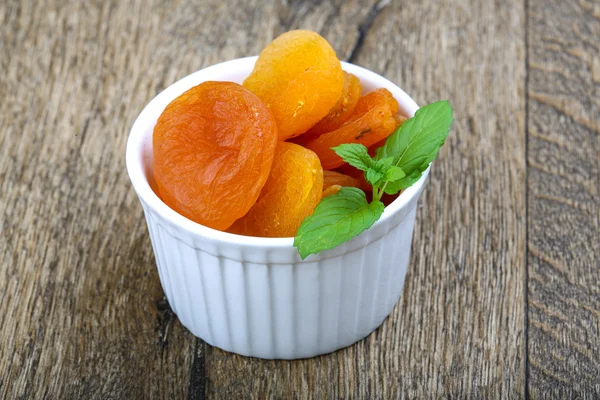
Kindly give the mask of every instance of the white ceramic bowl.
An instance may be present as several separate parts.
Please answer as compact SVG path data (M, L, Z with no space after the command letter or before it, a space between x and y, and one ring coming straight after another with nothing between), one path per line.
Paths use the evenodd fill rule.
M361 340L378 327L391 312L401 293L408 265L417 203L429 169L417 183L403 192L385 211L381 219L358 237L333 249L301 260L291 238L260 238L235 235L211 229L189 220L169 208L153 191L152 154L152 134L157 119L169 102L188 89L204 81L213 80L241 82L252 70L257 57L249 57L222 63L196 72L171 85L152 100L141 113L132 127L127 145L126 162L130 178L143 207L157 263L161 283L169 303L183 325L195 335L212 345L231 352L268 359L293 359L310 357L335 351ZM419 107L404 91L383 77L355 65L342 63L344 69L361 79L364 93L379 87L388 88L399 102L401 112L411 117Z

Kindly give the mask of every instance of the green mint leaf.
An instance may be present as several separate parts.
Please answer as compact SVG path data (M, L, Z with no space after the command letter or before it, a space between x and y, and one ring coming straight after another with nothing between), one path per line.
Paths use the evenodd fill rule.
M368 149L362 144L350 143L352 144L342 144L336 147L332 148L336 153L339 156L346 162L354 167L363 171L367 171L374 166L375 162L368 153Z
M423 172L419 170L415 170L411 175L401 178L397 180L388 182L385 187L384 192L391 195L397 194L402 189L410 187L420 179Z
M295 236L294 245L298 250L302 259L311 254L315 254L321 251L333 248L355 237L372 226L380 217L384 210L384 204L379 201L374 201L369 204L363 191L357 188L349 187L343 187L338 193L323 198L314 211L312 215L304 219Z
M386 174L389 169L393 165L394 159L393 157L389 157L374 161L374 163L373 168L383 173L384 174Z
M380 159L375 161L374 167L381 170L386 170L392 165L394 161L394 157L385 157L387 158Z
M375 186L381 181L385 178L385 173L376 169L368 169L365 173L365 178L370 185Z
M405 177L406 174L404 172L400 167L394 166L390 166L386 172L385 176L385 180L388 181L393 182Z
M369 155L368 150L364 145L352 143L353 144L342 144L336 147L332 148L344 161L358 169L362 170L365 174L365 178L372 186L376 186L384 181L394 161L394 157L387 157L376 161Z
M365 171L365 178L373 187L380 186L383 182L390 181L394 181L399 179L405 176L405 175L401 168L392 165L393 161L393 157L389 157L381 160L376 161L371 169Z
M385 192L389 194L396 194L401 190L413 184L419 179L430 163L436 158L439 151L446 139L453 121L452 109L448 101L440 101L423 107L418 110L413 118L407 120L387 139L385 144L377 150L375 160L381 160L392 156L394 160L393 165L401 168L405 174L405 177L385 185Z

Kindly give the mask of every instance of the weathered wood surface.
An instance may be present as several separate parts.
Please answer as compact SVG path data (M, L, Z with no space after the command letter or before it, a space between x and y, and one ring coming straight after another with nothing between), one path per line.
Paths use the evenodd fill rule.
M598 397L600 346L599 194L599 7L597 2L527 1L391 1L279 2L210 0L190 4L155 1L107 2L0 2L0 394L0 398L406 398ZM403 295L391 317L368 339L331 355L301 361L266 361L239 357L211 347L186 332L164 302L141 209L125 173L124 150L129 127L143 106L165 86L205 65L254 54L281 32L298 27L317 30L330 40L339 56L389 77L422 104L447 97L456 109L454 130L434 168L419 210L410 270Z
M532 398L600 398L600 2L566 2L559 0L530 0L528 39L528 178L528 321L529 389Z

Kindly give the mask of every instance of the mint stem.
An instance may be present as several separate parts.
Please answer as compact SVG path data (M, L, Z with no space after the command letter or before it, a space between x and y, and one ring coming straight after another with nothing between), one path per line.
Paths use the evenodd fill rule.
M374 188L374 190L376 190L374 198L375 199L379 201L385 191L385 189L388 183L388 181L387 180L381 188Z
M389 181L385 181L382 187L373 187L373 201L380 201L382 197L385 192L385 189Z

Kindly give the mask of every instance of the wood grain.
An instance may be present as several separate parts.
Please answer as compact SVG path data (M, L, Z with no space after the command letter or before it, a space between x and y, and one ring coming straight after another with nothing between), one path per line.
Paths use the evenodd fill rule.
M526 398L600 398L600 127L600 8L597 1L523 0L388 1L214 0L189 2L133 1L0 1L0 398ZM448 98L456 109L453 133L435 164L419 208L410 269L403 295L393 313L376 332L354 346L329 355L300 361L269 361L240 357L209 346L186 331L164 301L141 208L126 176L124 154L128 131L138 113L153 96L180 77L217 62L255 54L278 34L293 28L309 28L324 34L340 56L381 74L400 85L421 104Z
M74 1L70 3L14 2L0 4L2 50L0 84L0 147L1 195L0 286L0 398L135 398L183 396L187 390L194 338L167 314L157 312L156 303L162 295L142 214L125 172L124 148L128 130L136 114L164 83L199 66L184 63L168 67L152 62L156 48L161 48L159 17L169 11L159 5L148 8L139 3L123 9L124 3L91 3Z
M290 362L265 361L240 357L207 347L204 357L208 398L241 398L245 397L298 398L482 398L523 397L525 393L525 206L524 7L517 1L504 5L485 2L449 2L424 1L420 2L395 2L380 10L364 36L362 47L353 57L356 63L384 75L404 88L421 104L445 98L450 98L457 113L452 135L435 166L418 214L411 266L402 298L391 316L374 334L350 348L315 359ZM319 29L308 20L298 18L295 26Z
M528 330L529 390L532 398L600 398L600 115L600 3L582 1L572 2L531 0L529 12L528 145L528 223L529 227L528 244L528 304L529 326Z

